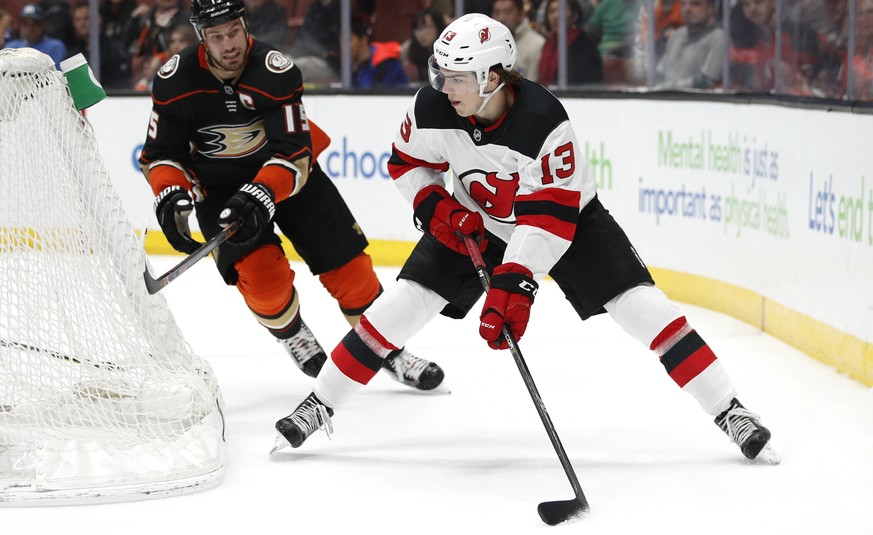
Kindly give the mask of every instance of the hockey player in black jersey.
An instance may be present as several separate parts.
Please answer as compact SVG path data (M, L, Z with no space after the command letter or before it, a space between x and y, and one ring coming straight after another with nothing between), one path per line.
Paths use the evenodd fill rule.
M365 249L368 243L340 194L315 160L330 139L307 118L302 99L301 71L278 51L252 38L247 30L243 0L193 0L191 21L201 42L168 59L155 76L152 95L153 105L140 163L156 197L154 205L157 219L171 246L188 255L201 245L191 238L187 219L193 209L205 238L210 238L233 221L240 220L241 228L217 251L216 264L226 282L237 287L255 318L284 346L296 364L308 375L315 377L328 357L302 319L292 271L273 228L275 222L338 304L352 326L382 290ZM399 347L384 363L397 381L422 390L434 389L443 379L443 370Z
M439 314L463 318L483 291L461 235L476 236L492 279L480 316L479 334L496 350L507 347L500 331L506 324L517 341L524 334L540 278L551 275L582 320L607 311L623 329L654 352L677 385L693 396L749 460L760 457L778 463L778 455L769 447L770 431L736 399L735 387L715 354L672 302L654 284L649 271L618 224L598 200L591 170L580 154L578 141L561 102L543 87L526 80L512 70L517 53L512 35L505 26L481 14L463 16L448 26L435 43L430 71L431 87L421 88L401 123L388 167L396 185L413 206L415 223L424 234L400 272L398 282L385 291L335 349L316 380L313 391L291 415L276 422L282 438L296 448L319 427L328 425L335 409L377 372L383 359ZM452 171L453 195L446 190L442 173Z

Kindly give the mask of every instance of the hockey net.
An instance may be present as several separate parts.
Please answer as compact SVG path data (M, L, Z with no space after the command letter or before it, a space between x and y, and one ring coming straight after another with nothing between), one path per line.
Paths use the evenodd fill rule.
M224 463L223 420L217 383L208 364L193 354L181 334L163 296L148 296L141 276L148 260L102 163L90 124L74 109L64 78L48 56L30 49L0 50L0 504L61 503L128 500L204 489L220 481Z

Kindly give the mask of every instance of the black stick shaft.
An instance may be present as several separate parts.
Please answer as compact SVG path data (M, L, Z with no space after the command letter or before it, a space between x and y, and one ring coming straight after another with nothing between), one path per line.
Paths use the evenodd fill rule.
M205 257L234 234L239 228L241 224L238 220L233 222L176 265L158 278L153 278L149 272L147 266L144 272L144 278L148 293L153 295L162 289L186 271L200 260Z
M577 477L548 413L521 352L508 327L504 325L502 329L502 334L505 339L542 422L561 463L567 477L576 496L583 505L587 506L587 502ZM464 240L483 287L487 294L490 287L490 283L485 264L476 241L468 235L464 235Z

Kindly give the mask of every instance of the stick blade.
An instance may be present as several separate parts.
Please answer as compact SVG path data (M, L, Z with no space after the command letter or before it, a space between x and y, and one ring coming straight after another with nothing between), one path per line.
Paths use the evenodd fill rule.
M153 278L150 273L147 266L143 274L144 280L147 290L150 295L154 295L155 294L162 289L166 285L159 284L159 281Z
M589 512L589 506L587 502L577 498L571 499L572 500L544 502L539 504L537 509L540 517L547 525L553 526L572 519L578 518Z

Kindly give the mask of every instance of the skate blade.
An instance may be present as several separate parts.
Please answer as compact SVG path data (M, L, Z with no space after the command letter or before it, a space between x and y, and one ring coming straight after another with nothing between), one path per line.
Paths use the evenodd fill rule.
M772 441L769 441L761 451L756 458L756 461L770 464L777 465L781 463L781 456L772 445Z
M277 432L273 447L269 454L272 455L275 453L279 452L290 447L290 443L286 440L282 434Z
M419 392L426 395L447 395L451 394L450 388L446 384L444 380L440 385L430 390L416 390Z

